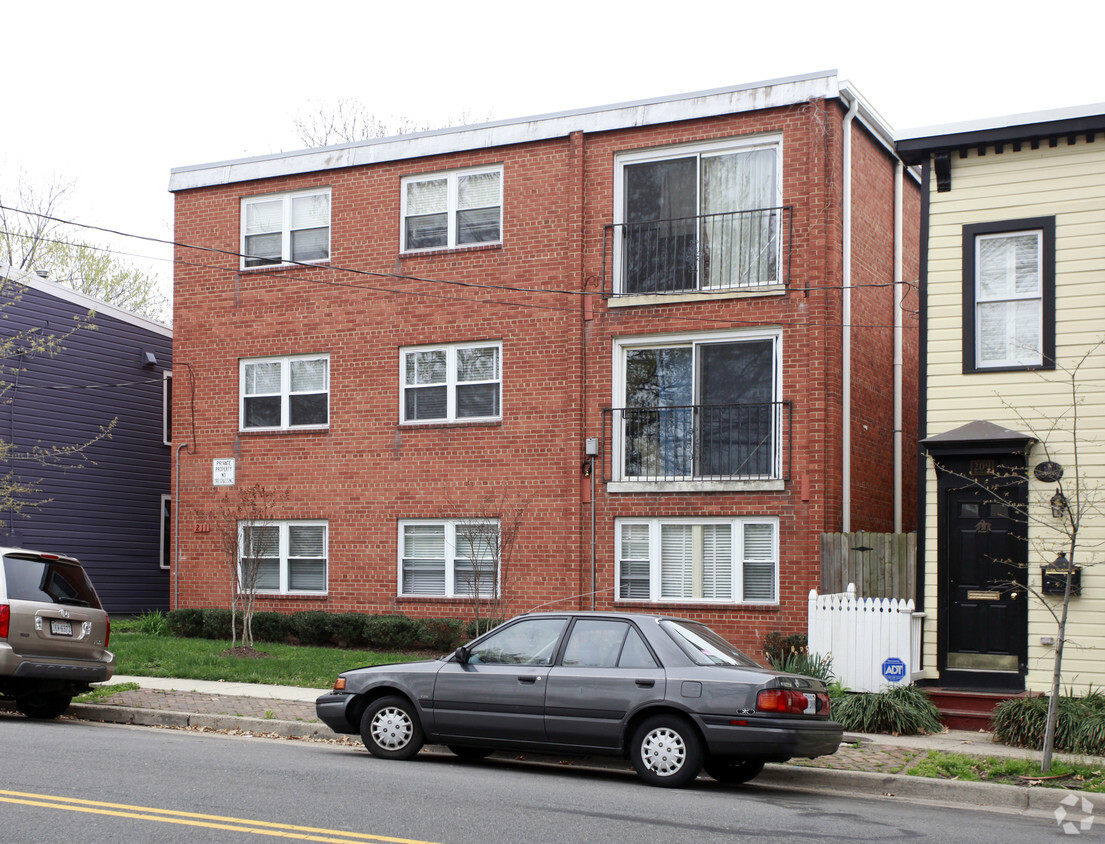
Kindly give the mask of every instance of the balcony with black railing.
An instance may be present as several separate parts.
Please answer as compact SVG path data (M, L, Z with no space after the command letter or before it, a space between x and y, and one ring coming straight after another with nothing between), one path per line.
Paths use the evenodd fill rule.
M722 405L604 409L604 438L614 448L605 448L604 480L655 482L756 480L790 480L791 402L783 402Z
M776 285L789 285L792 220L791 207L783 207L710 214L666 220L611 224L604 226L603 265L603 294L609 296L741 291Z

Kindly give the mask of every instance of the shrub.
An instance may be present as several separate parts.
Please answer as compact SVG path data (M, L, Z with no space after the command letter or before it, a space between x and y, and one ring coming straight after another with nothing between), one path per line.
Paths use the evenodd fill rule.
M778 631L766 634L763 644L764 655L772 665L777 666L792 653L807 653L807 635L802 633L797 633L785 635Z
M410 649L427 638L425 624L419 620L412 619L404 615L371 615L366 617L364 626L366 643L369 647L387 650Z
M167 635L169 630L165 614L161 610L146 611L137 618L137 627L139 631L147 635L162 636Z
M773 667L780 671L821 679L827 685L831 685L834 677L832 670L832 660L829 656L796 651L788 654L777 663L773 662Z
M362 613L342 613L330 616L330 637L338 647L347 648L359 648L364 646L366 641L365 632L365 620L367 616Z
M459 619L429 619L424 622L426 630L426 637L422 643L427 649L444 652L448 652L453 650L465 640L465 623Z
M920 735L944 731L937 708L922 690L912 684L877 693L849 693L842 698L832 707L832 717L848 730L869 733L885 733L893 735Z
M332 628L331 623L332 615L323 611L314 610L293 613L291 617L291 624L294 633L302 644L312 646L329 644L331 640Z
M1083 696L1075 696L1069 692L1059 697L1054 750L1093 755L1105 755L1105 693L1092 690ZM1043 746L1049 697L1045 696L1033 696L1005 700L995 710L993 719L995 738L1006 744L1040 750Z
M251 625L255 640L270 642L283 642L293 635L291 617L287 614L268 611L254 612Z
M231 639L231 620L232 614L230 609L222 608L204 608L202 612L202 636L209 639ZM241 620L239 616L238 623L240 629Z
M184 638L198 638L203 636L203 610L198 608L183 608L170 611L167 617L168 631L174 636Z

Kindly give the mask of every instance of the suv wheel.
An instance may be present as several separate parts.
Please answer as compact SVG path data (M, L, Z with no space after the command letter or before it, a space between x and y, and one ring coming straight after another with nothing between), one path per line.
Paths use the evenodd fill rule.
M73 699L70 695L41 693L33 695L16 698L16 708L30 719L54 719L65 713Z

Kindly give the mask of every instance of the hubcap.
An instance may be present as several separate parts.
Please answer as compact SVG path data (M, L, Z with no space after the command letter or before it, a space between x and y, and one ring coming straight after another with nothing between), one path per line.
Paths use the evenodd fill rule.
M686 759L686 747L679 733L669 728L659 728L649 732L642 740L641 755L648 769L660 776L669 776L680 770Z
M393 751L400 749L410 742L413 731L413 726L410 718L403 710L393 707L389 707L381 710L374 716L371 725L372 736L375 743L382 748Z

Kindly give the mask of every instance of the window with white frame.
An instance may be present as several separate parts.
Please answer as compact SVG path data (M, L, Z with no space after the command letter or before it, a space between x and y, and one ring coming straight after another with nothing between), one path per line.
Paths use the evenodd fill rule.
M163 494L159 497L161 502L160 525L160 569L170 569L172 554L172 500L170 495Z
M964 371L1054 368L1055 339L1054 310L1055 244L1055 217L966 225L963 229L964 273Z
M294 262L316 262L330 260L330 244L331 190L326 188L271 195L242 198L241 239L242 267L247 268Z
M329 386L329 356L325 354L251 359L240 361L240 385L241 393L240 424L242 430L282 430L326 427L328 422Z
M327 592L327 570L328 524L324 521L268 521L262 524L246 521L239 524L239 591L281 594L317 594Z
M778 522L775 518L695 519L623 519L617 521L617 567L618 599L657 602L742 603L778 603Z
M779 396L779 332L751 332L620 339L616 341L614 430L619 449L619 480L667 481L711 479L759 479L780 477L782 411Z
M497 167L464 170L408 177L402 180L402 247L404 251L447 248L476 244L502 242L502 166Z
M782 197L779 177L781 145L777 140L761 138L751 141L730 141L620 154L616 159L615 232L619 265L616 293L629 295L741 289L781 283Z
M400 350L401 380L401 422L444 422L493 420L501 418L501 343L497 342L471 343L406 348Z
M168 445L172 444L172 371L164 371L163 376L163 444Z
M471 597L477 593L482 597L492 597L498 594L498 572L500 524L496 519L449 519L445 520L410 520L399 522L400 561L399 592L401 596L448 597Z

